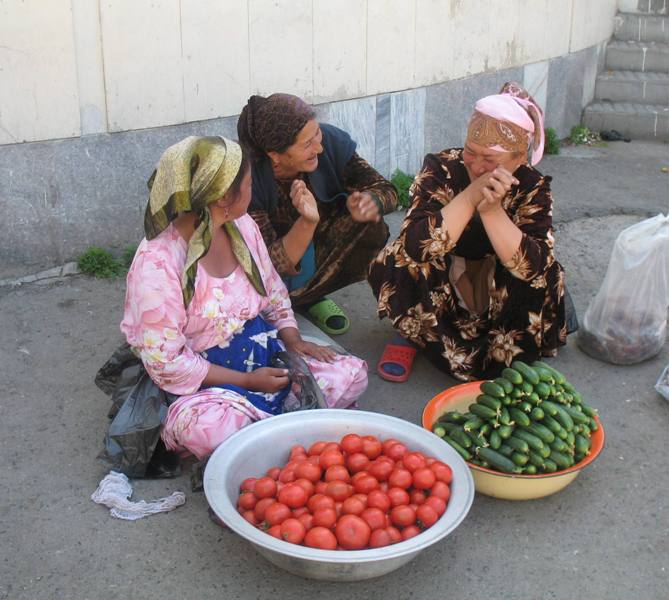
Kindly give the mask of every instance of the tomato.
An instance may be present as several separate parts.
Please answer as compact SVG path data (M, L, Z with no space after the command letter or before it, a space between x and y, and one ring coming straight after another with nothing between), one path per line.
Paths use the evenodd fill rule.
M387 527L386 513L378 508L367 508L359 515L369 526L371 530L375 530Z
M293 455L306 455L307 451L303 445L293 445L290 450L290 456L292 460Z
M341 481L333 481L328 483L325 493L326 495L331 497L337 502L341 502L353 494L353 487L349 484L345 482Z
M380 458L372 462L371 462L368 468L368 473L376 478L380 482L386 481L394 468L394 463L390 461L382 461Z
M309 510L307 506L303 506L292 510L292 516L298 519L301 515L310 513L309 512Z
M267 507L276 502L275 498L263 498L258 501L255 506L253 511L257 522L263 521L265 517L265 512Z
M319 464L322 468L327 470L330 467L334 465L345 465L345 459L342 453L336 450L326 450L320 455Z
M435 473L436 479L445 483L449 485L452 481L452 470L449 465L439 461L435 461L437 462L432 463L429 468Z
M317 441L310 446L308 450L308 455L320 455L327 444L327 442L323 441Z
M356 434L347 434L341 439L340 446L342 450L348 454L358 453L362 452L363 444L362 438Z
M430 491L430 495L438 497L442 499L447 503L450 497L450 489L448 485L442 481L437 481L433 486Z
M392 438L387 438L382 444L383 453L387 455L388 450L391 446L395 444L400 443L398 439Z
M395 468L391 473L388 478L388 482L391 487L398 487L404 489L406 489L410 487L413 481L411 472L405 469L401 469Z
M350 482L351 478L349 472L345 466L341 465L334 465L325 470L324 481L328 482L337 480L341 481Z
M256 483L254 487L254 493L258 499L267 498L273 498L276 494L276 481L270 477L261 477Z
M313 516L311 513L307 512L307 513L302 514L297 517L300 522L304 525L305 529L305 531L307 531L313 527Z
M248 522L254 526L257 526L260 520L256 518L255 513L253 510L247 510L242 513L242 517Z
M425 493L418 489L413 489L410 494L410 503L416 505L420 505L424 503L427 497Z
M372 490L378 489L379 483L372 475L367 475L358 479L353 482L353 486L356 492L360 493L369 494Z
M330 550L335 550L337 547L337 539L332 531L323 527L314 527L305 534L304 543L307 547Z
M291 508L298 508L305 505L309 497L306 490L301 486L296 483L293 483L285 486L278 494L278 498L279 502L284 504Z
M387 481L383 481L385 482L380 482L379 487L379 489L385 493L387 493L389 486Z
M335 508L323 508L315 511L314 510L312 524L315 527L325 527L329 529L333 528L337 520L337 514Z
M392 506L406 505L410 502L410 498L409 494L406 490L401 488L394 487L387 490L387 495L389 499Z
M338 518L341 516L342 512L342 510L343 502L339 501L336 501L335 504L335 510Z
M263 522L267 528L268 528L274 525L280 524L286 519L291 517L291 512L288 506L280 502L275 502L266 508Z
M252 510L255 506L258 499L253 492L245 492L240 495L238 502L238 507L244 510Z
M278 480L283 483L288 483L293 482L296 478L294 471L296 467L296 463L289 463L282 469L280 474Z
M443 499L433 495L428 497L424 504L430 506L434 509L438 516L440 516L445 512L446 508L446 503Z
M308 457L306 454L300 453L296 453L298 454L291 454L290 459L291 462L295 464L295 466L302 463L307 462Z
M382 452L383 448L381 443L376 437L372 436L365 436L362 438L363 444L362 452L371 460L377 458Z
M305 491L307 495L307 499L313 495L315 491L315 487L313 483L307 479L302 478L300 479L296 479L294 483L288 485L297 485L301 487Z
M278 480L281 471L280 467L273 467L267 470L266 476L270 477L275 480Z
M288 518L281 523L280 528L281 538L285 541L290 543L299 544L302 542L305 536L306 532L305 526L296 518Z
M416 522L416 513L410 506L406 505L393 506L390 515L391 523L400 527L406 527Z
M322 469L318 464L314 464L308 461L301 463L295 468L295 474L296 478L302 478L310 481L314 483L321 479L322 473Z
M386 529L391 539L391 543L396 543L402 541L402 535L400 531L400 530L393 526L388 526Z
M335 502L332 498L323 494L318 493L309 498L307 506L312 513L314 513L318 510L324 508L334 508Z
M436 481L436 477L435 473L431 469L426 467L416 469L413 473L413 487L422 490L430 489Z
M320 466L319 464L320 456L318 455L308 455L307 460L308 463L313 464Z
M281 534L281 526L279 525L275 525L267 529L266 533L278 539L282 539Z
M351 473L355 473L363 471L367 469L370 464L370 460L363 452L357 452L349 455L346 459L346 466Z
M428 528L435 524L439 518L439 516L435 510L431 506L424 504L418 507L416 511L417 524L419 528L423 530Z
M242 481L240 485L240 491L243 492L247 491L252 492L254 491L254 487L257 480L258 479L254 477L250 477Z
M407 447L403 444L398 442L390 446L386 449L384 449L384 454L388 457L394 461L401 460L405 455L408 451Z
M342 514L349 514L360 515L364 511L366 507L364 502L359 498L355 496L350 497L345 499L342 504Z
M387 529L375 529L377 530L372 530L369 541L369 548L377 548L387 546L393 543L391 536Z
M368 502L367 494L359 493L354 493L351 497L358 498L365 505L365 509L367 506L367 500Z
M402 459L405 468L412 473L418 469L426 467L426 463L425 458L421 453L417 452L408 452Z
M320 481L315 483L315 493L322 494L324 494L327 487L328 482L322 481Z
M429 456L427 457L426 458L426 464L428 467L432 465L432 464L436 462L436 459L430 456Z
M341 547L347 550L357 550L364 549L368 544L371 533L371 529L367 523L360 517L353 515L343 515L337 522L335 532L337 541Z
M404 528L401 533L402 537L402 540L407 540L420 534L421 532L417 525L411 525Z
M390 509L391 505L390 499L387 494L379 490L372 490L367 496L367 506L373 508L377 508L381 510L385 513Z

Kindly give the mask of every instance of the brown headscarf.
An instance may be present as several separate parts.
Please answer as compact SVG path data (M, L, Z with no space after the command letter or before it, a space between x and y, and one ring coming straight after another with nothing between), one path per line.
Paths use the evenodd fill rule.
M294 142L297 135L307 122L315 117L315 112L312 107L297 96L283 93L275 93L266 98L258 95L251 96L240 114L237 126L239 140L251 153L254 160L259 160L269 151L283 152Z

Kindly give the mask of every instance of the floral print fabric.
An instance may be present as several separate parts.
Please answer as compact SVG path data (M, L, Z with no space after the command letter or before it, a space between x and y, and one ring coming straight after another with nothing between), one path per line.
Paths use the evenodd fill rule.
M210 277L199 262L193 298L186 309L183 301L180 278L186 260L187 244L172 224L153 240L142 240L128 274L124 318L120 326L129 344L136 350L152 380L163 390L181 396L169 408L162 435L167 447L173 450L188 450L200 458L208 455L229 435L250 422L271 416L257 408L238 392L217 387L199 390L210 366L202 353L213 346L226 347L233 335L242 331L246 322L260 316L278 330L288 327L297 327L286 288L273 267L257 226L250 216L245 215L235 221L258 267L267 295L261 297L239 267L225 278ZM330 407L344 408L353 404L367 386L367 369L364 360L348 356L338 356L333 364L306 359Z
M381 251L370 267L369 281L378 300L378 316L390 318L399 333L425 350L428 357L443 370L462 380L494 377L515 359L535 360L541 356L552 356L566 340L564 304L564 271L554 257L552 227L552 200L548 178L525 164L513 173L520 183L512 188L503 201L503 208L522 233L521 245L511 260L503 265L492 251L483 254L494 258L493 276L490 283L488 308L479 314L468 311L460 302L448 274L461 245L452 242L439 210L469 185L470 180L462 160L462 149L450 149L437 154L428 154L411 188L412 203L397 239ZM473 218L460 238L467 239L471 248L472 232L476 233L477 221ZM480 248L492 248L483 228L478 234Z

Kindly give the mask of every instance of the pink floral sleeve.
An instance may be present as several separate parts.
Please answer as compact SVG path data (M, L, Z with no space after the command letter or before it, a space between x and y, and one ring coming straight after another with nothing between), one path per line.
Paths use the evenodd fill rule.
M163 390L178 395L189 394L198 390L209 369L209 364L202 356L191 349L183 332L187 321L180 284L181 265L185 263L184 248L170 240L167 231L151 241L144 240L140 245L128 275L124 317L120 327L131 346L138 352L147 371L154 382Z
M262 273L269 304L262 312L265 319L279 330L288 327L297 328L297 323L295 319L287 289L281 278L272 263L268 251L257 224L248 214L236 221L249 245L256 261Z

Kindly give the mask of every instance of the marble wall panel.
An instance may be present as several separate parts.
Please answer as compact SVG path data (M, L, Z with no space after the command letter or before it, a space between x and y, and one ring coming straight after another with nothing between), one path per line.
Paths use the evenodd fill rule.
M523 66L523 78L522 83L525 88L545 112L546 106L549 64L548 60L541 62Z
M369 162L374 165L375 157L376 102L374 97L356 99L338 102L317 106L317 115L320 121L332 124L349 133L357 144L357 153Z
M415 174L421 166L424 153L425 139L425 126L426 92L425 88L390 94L391 99L390 112L391 116L390 125L390 161L389 170L391 174L397 167L408 174Z

